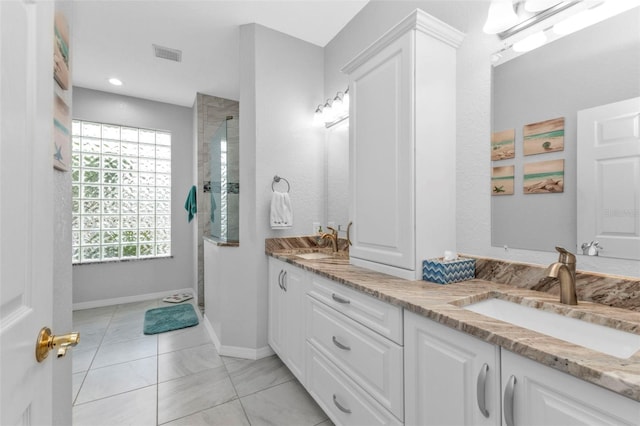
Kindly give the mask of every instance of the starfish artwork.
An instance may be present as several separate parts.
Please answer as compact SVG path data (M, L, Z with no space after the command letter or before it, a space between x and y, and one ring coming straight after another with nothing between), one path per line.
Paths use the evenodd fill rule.
M58 161L62 162L63 160L62 151L61 153L62 148L60 145L56 144L53 145L55 145L55 149L54 158Z

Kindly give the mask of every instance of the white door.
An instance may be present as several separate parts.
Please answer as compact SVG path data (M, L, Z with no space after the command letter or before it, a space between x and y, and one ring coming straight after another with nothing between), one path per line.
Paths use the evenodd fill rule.
M640 260L640 97L584 110L578 112L577 183L577 225L578 247L593 240L597 240L603 248L599 255L604 256Z
M35 344L40 329L51 324L53 225L52 170L53 76L53 3L16 0L2 0L0 6L0 267L0 425L51 425L52 411L52 367L56 357L51 356L39 364L35 358Z

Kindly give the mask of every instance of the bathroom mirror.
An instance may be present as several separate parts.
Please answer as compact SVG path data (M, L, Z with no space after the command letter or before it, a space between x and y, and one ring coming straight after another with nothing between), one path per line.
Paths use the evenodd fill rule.
M557 244L577 253L582 253L580 247L585 241L577 241L576 225L578 212L576 205L580 192L589 190L576 181L576 166L580 150L577 139L577 111L640 96L640 8L635 8L548 44L497 66L493 70L492 103L492 132L515 129L515 157L491 161L489 166L496 173L512 168L513 195L508 195L499 190L507 187L491 182L492 234L492 246L552 251ZM532 131L524 126L546 122L555 119L552 131L563 130L563 145L561 149L551 142L544 147L545 140L540 139L540 149L525 153L523 139ZM563 182L548 193L525 193L525 177L550 171L544 168L549 164L554 164L554 172L562 177ZM600 255L606 257L606 246ZM510 179L501 176L503 182Z
M326 184L327 204L327 213L326 211L327 224L332 224L344 231L349 223L348 209L349 199L349 190L348 186L349 178L349 128L347 119L328 129L326 135L326 172L327 180Z

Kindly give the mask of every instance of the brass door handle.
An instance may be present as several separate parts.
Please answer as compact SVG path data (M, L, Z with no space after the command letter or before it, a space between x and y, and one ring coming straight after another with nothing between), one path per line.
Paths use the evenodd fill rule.
M40 331L36 344L36 348L35 352L37 361L40 362L47 358L50 350L57 349L57 357L59 358L65 356L68 349L78 344L80 339L80 333L74 332L58 336L52 335L51 330L47 327L43 327Z

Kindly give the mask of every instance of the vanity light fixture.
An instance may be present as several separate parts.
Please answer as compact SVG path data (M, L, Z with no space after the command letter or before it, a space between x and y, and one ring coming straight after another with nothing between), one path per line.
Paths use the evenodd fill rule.
M118 86L122 86L123 84L123 83L120 79L113 77L111 78L109 78L108 81L111 85Z
M502 49L490 56L493 67L515 58L524 52L532 50L562 37L636 7L640 7L640 0L561 0L548 3L556 3L547 9L540 12L529 12L524 10L525 0L514 0L515 9L522 22L497 34L502 43ZM532 1L540 5L547 0L526 0L527 2Z
M345 120L349 115L349 102L348 87L344 92L340 91L336 93L335 97L327 99L324 105L320 104L316 109L314 115L314 123L319 125L324 124L327 129Z

